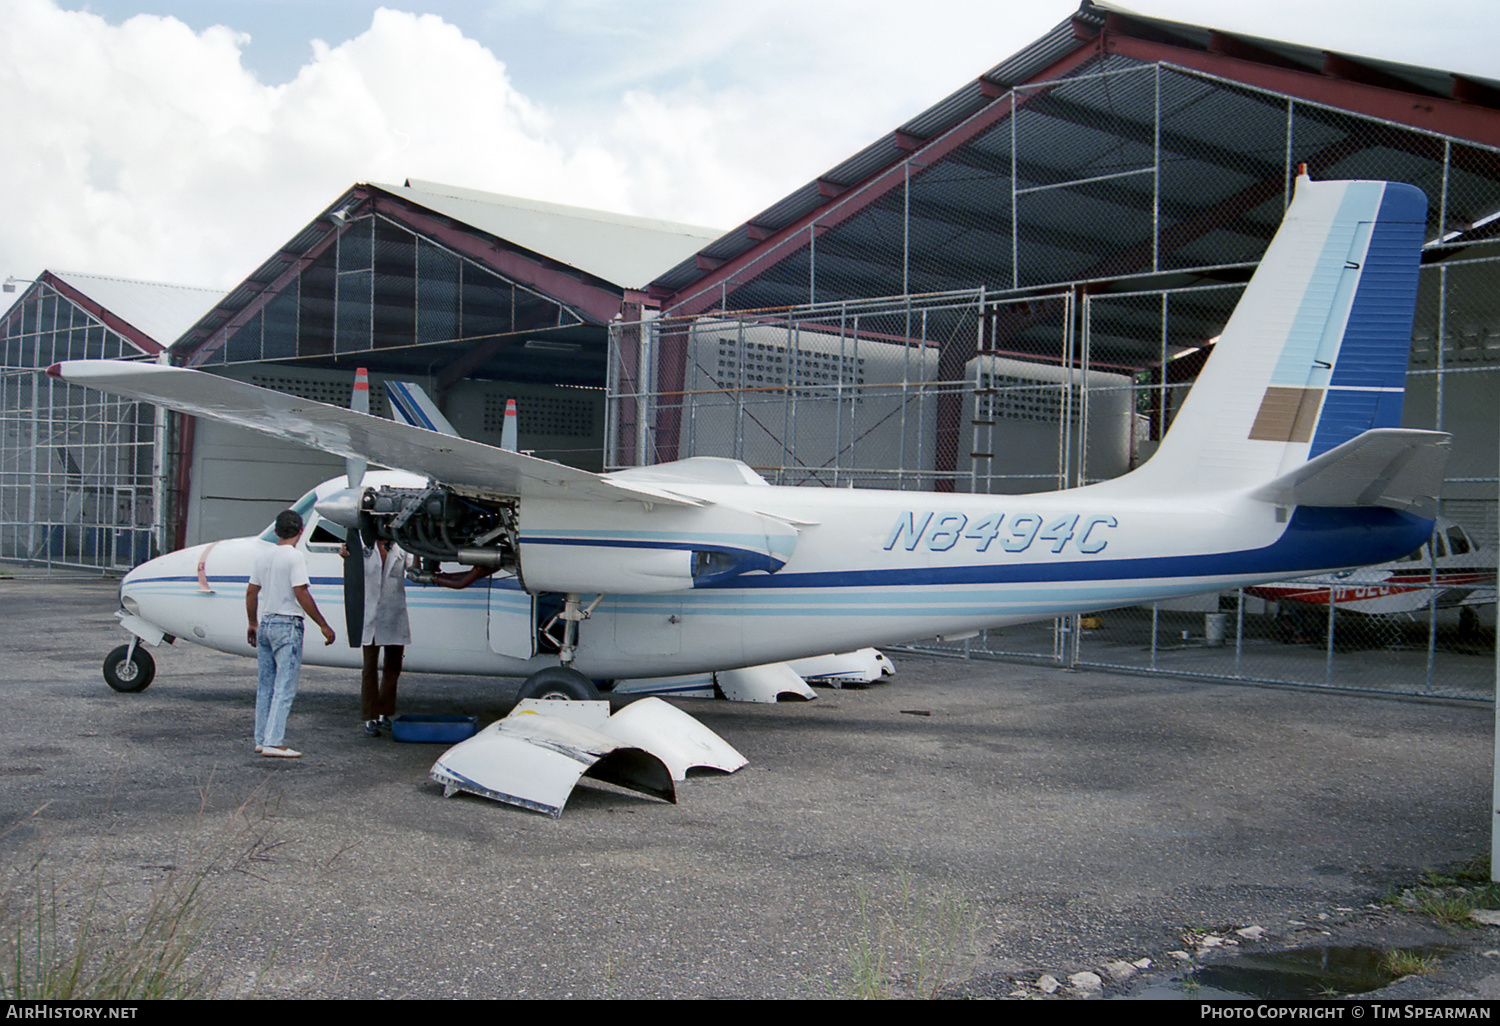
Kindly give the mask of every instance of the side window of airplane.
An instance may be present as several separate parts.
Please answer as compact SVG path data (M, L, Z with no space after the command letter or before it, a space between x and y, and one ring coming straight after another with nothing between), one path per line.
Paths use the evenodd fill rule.
M307 536L307 548L316 551L336 551L344 544L345 536L344 529L338 525L329 522L314 514L312 518L312 527L310 532Z
M1446 558L1447 554L1447 548L1442 533L1435 533L1432 537L1431 542L1433 549L1435 559L1441 559Z
M1448 534L1449 551L1453 555L1468 554L1471 550L1471 545L1465 533L1460 526L1455 525L1449 529Z

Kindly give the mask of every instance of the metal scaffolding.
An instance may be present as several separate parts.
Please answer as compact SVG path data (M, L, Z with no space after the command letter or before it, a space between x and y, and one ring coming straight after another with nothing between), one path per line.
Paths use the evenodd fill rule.
M51 287L39 283L3 319L3 375L0 379L0 558L54 566L116 570L127 570L158 552L167 500L166 416L151 406L68 384L40 373L54 362L84 358L144 359L141 349Z

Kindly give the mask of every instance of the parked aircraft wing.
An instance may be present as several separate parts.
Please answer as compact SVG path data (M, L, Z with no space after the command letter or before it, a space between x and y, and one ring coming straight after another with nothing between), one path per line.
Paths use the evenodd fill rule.
M1311 460L1254 491L1254 498L1286 506L1299 505L1331 507L1354 506L1382 506L1434 516L1448 456L1450 435L1444 432L1388 428L1368 430Z
M345 458L363 458L382 465L426 476L460 490L482 496L639 501L675 506L699 506L703 503L648 483L622 481L457 437L448 436L191 369L128 361L86 360L53 364L46 373L62 380L163 405L187 414L207 417L301 443Z

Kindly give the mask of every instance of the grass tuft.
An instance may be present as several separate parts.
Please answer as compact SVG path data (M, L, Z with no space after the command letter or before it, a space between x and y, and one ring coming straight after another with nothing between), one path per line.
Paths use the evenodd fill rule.
M256 865L273 859L285 844L264 804L244 803L221 829L204 829L200 808L199 826L183 843L183 850L156 868L162 875L143 890L110 866L100 846L82 861L52 852L45 840L31 840L0 867L0 999L126 1001L214 997L223 981L201 966L198 953L216 918L218 892L229 873L253 873ZM22 827L35 828L42 808L0 835L0 839Z
M967 901L945 888L919 885L907 869L898 869L898 893L886 903L878 902L863 884L855 891L860 921L859 931L848 945L849 976L848 997L864 1000L903 998L935 999L959 980L976 955L974 951L978 930L978 913Z
M1434 956L1425 956L1416 952L1399 949L1393 949L1382 955L1381 968L1392 976L1397 978L1415 975L1428 975L1438 970L1440 960Z

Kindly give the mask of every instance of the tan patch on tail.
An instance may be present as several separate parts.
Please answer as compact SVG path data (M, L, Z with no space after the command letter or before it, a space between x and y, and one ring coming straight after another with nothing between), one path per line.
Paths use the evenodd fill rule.
M1308 389L1272 386L1267 388L1249 434L1249 439L1282 442L1311 442L1324 393L1323 389Z

